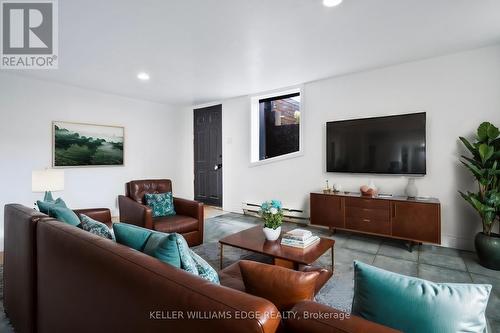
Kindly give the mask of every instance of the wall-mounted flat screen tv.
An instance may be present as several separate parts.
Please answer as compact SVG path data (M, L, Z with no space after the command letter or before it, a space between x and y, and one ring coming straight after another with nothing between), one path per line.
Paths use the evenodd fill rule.
M362 119L345 120L328 122L326 126L327 138L327 172L389 174L414 175L426 175L426 112L418 113Z

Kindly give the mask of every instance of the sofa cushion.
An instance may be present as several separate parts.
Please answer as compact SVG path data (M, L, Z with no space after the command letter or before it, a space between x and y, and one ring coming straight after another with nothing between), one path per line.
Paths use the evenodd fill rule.
M124 223L114 223L113 226L114 233L117 243L124 245L139 251L143 251L147 241L153 232L151 230L133 225Z
M484 332L486 327L485 312L492 285L473 284L435 283L386 271L360 262L354 261L354 296L352 308L352 313L368 320L406 332Z
M313 300L316 283L319 273L318 271L310 272L305 272L295 271L287 268L255 262L253 261L241 260L239 264L246 292L269 300L281 311L289 311L297 302L308 300Z
M146 193L145 198L147 205L152 208L152 217L160 217L171 216L176 215L174 208L172 192L168 192L164 193Z
M58 207L67 208L67 206L63 199L59 198L54 201L43 201L39 200L37 201L37 205L39 209L39 211L45 214L49 215L50 211L50 209L54 207Z
M109 228L108 226L101 222L95 220L91 218L84 214L80 214L81 225L82 229L96 235L109 239L114 240L114 236L112 232Z
M56 218L58 220L74 226L77 226L81 224L81 222L77 215L71 210L71 209L60 206L52 206L49 210L49 216Z
M153 226L154 230L167 233L186 233L194 231L198 231L199 223L197 219L186 216L180 215L176 215L174 216L154 218L153 221Z

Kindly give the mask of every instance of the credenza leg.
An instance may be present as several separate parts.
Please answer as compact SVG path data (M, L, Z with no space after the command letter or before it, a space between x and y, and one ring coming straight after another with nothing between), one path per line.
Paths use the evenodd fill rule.
M407 248L410 253L414 252L413 251L413 247L418 244L412 241L410 241L406 243Z

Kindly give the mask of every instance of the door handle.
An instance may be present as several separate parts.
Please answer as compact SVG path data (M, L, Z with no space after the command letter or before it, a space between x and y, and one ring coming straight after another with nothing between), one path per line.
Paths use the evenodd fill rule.
M214 165L214 170L218 170L222 168L222 164L218 164Z

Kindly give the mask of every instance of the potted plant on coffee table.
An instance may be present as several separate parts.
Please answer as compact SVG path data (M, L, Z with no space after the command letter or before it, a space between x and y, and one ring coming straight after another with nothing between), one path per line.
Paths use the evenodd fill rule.
M460 192L461 196L477 211L481 218L483 231L478 233L475 238L475 248L481 264L485 267L496 270L500 270L500 235L492 232L494 226L499 219L500 205L500 133L497 127L487 122L483 122L479 127L477 131L477 135L473 143L462 137L460 139L472 156L462 156L461 162L474 176L478 183L478 192Z
M281 227L283 219L283 211L281 202L277 200L263 202L260 208L259 214L263 218L264 222L264 226L263 230L267 240L274 241L278 239L281 233Z

